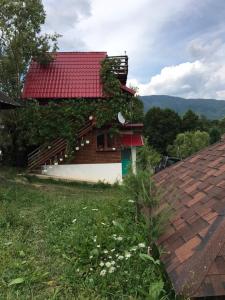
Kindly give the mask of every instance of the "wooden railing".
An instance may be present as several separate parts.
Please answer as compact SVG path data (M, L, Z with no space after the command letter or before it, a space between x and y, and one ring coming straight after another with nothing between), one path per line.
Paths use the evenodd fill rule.
M60 155L65 154L65 149L66 151L67 144L66 140L62 139L57 139L53 141L53 142L43 146L38 147L35 151L28 155L28 168L29 170L33 170L40 167L42 165L46 164L50 164Z
M28 155L28 169L29 171L38 169L39 168L43 165L48 164L54 164L55 161L58 161L62 162L64 161L67 148L67 142L65 139L59 138L57 139L56 139L50 143L46 143L42 145L36 149ZM81 138L89 132L93 127L94 123L93 121L89 121L78 132L77 139Z
M122 56L108 56L108 59L114 59L118 61L119 61L119 67L113 70L115 74L120 81L121 83L125 85L127 80L128 72L128 56L126 55Z

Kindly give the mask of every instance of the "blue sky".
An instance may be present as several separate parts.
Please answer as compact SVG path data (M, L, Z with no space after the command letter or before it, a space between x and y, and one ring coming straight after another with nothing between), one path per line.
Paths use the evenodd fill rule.
M152 94L166 94L191 98L208 98L225 99L225 0L112 0L63 0L59 2L54 0L42 0L47 14L46 24L44 30L48 32L56 32L63 35L59 42L60 51L106 51L111 55L123 54L125 50L129 57L129 84L139 88L139 93L143 95Z

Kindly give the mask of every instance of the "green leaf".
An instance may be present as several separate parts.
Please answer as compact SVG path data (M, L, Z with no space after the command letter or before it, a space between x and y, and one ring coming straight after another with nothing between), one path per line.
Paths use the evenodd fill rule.
M156 300L163 299L160 296L160 294L164 291L163 287L164 289L164 282L161 280L159 280L159 281L151 283L150 287L149 288L149 295L148 299L151 300Z
M94 249L89 253L94 256L98 256L99 252L97 248L95 249Z
M140 253L139 255L141 259L147 261L145 260L149 260L156 265L159 265L160 263L160 261L159 260L155 260L153 257L143 253Z
M118 222L114 220L112 222L114 226L118 228L122 231L124 231L124 227Z
M25 280L25 279L21 277L22 278L17 278L11 281L8 285L9 286L20 284L24 282Z
M25 254L23 250L22 249L19 253L19 254L21 257L25 257Z

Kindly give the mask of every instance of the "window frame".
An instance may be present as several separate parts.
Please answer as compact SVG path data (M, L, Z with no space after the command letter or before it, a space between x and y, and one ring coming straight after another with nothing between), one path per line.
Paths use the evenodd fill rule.
M111 151L113 152L118 150L117 143L116 144L116 139L115 135L113 138L113 142L112 147L108 147L108 135L110 134L108 130L105 130L97 132L96 137L96 151L99 152L107 152ZM102 135L104 136L104 147L102 148L98 147L98 136L99 136Z

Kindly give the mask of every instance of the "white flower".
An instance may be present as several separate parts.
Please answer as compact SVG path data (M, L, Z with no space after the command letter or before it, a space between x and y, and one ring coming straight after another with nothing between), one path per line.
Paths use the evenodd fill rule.
M115 266L114 268L113 266L109 268L109 273L113 273L115 270Z
M124 258L125 257L121 255L119 256L118 257L119 260L123 260Z
M128 200L129 203L134 203L136 201L129 199L131 200Z
M90 268L90 271L93 271L93 268Z
M110 262L106 262L106 264L105 264L107 268L110 268L111 267L111 263Z
M92 211L98 211L98 209L97 208L93 208Z
M108 253L108 250L106 250L102 251L106 254Z
M81 270L79 268L75 271L79 272Z
M101 268L102 267L104 266L104 262L101 261L100 264Z
M117 257L120 255L118 254L114 255Z
M113 257L111 256L107 257L110 259Z
M138 246L140 248L145 248L145 243L139 243Z
M100 276L105 276L106 274L106 270L104 269L100 272Z
M87 208L88 207L83 207L83 210L86 210Z
M76 219L74 219L73 218L72 223L74 223L78 220Z
M115 265L115 261L111 261L111 265Z
M111 249L111 252L114 252L115 250L116 249Z
M120 236L116 239L119 241L122 241L123 239L124 238Z
M127 252L125 252L125 258L127 259L131 257L131 253Z
M95 242L97 241L97 237L96 235L93 239L94 243Z
M137 249L137 247L135 246L131 248L130 251L136 251Z
M100 248L100 245L97 245L97 248Z
M93 257L94 256L90 256L89 259L92 259Z

